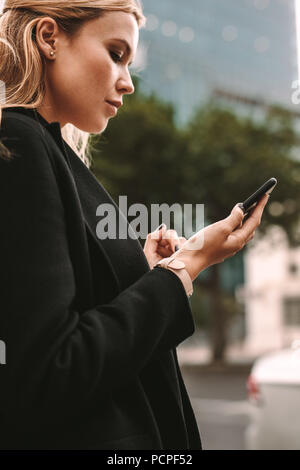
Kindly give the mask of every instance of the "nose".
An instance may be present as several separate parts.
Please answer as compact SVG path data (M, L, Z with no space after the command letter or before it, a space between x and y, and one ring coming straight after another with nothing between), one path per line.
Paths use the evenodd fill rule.
M124 94L133 94L135 90L129 70L127 69L122 75L119 79L117 83L117 87L118 91Z

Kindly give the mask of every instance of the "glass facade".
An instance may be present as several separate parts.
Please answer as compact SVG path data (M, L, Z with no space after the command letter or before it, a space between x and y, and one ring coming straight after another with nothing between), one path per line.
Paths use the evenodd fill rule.
M208 99L215 90L219 90L268 103L276 103L292 108L292 82L298 79L295 8L293 0L143 0L144 12L148 19L147 26L140 32L140 46L137 63L142 91L148 93L154 91L164 100L173 102L177 109L178 121L184 123L191 115L195 108Z

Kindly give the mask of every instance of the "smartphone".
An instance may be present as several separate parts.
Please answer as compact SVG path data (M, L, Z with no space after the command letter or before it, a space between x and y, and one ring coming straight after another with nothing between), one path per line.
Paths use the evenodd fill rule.
M273 177L267 181L242 203L240 203L240 206L246 216L253 208L254 208L262 197L266 194L270 194L273 190L275 187L277 183L277 179Z

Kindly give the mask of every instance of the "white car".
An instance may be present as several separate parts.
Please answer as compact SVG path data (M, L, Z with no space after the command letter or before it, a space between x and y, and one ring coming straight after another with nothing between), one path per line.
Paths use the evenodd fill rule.
M246 448L252 450L300 450L300 341L295 341L292 348L266 355L256 360L252 369L251 374L248 379L248 389L250 404L251 402L250 424L246 431Z

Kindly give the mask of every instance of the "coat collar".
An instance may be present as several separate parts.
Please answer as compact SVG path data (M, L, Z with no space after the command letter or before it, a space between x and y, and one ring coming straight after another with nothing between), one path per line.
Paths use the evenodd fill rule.
M52 129L54 128L59 129L60 132L61 130L60 123L55 121L56 122L49 123L35 108L15 107L11 107L9 108L5 108L6 111L11 112L15 112L23 114L35 119L48 129Z
M52 135L63 154L70 168L71 167L67 152L66 151L61 131L61 127L60 122L56 121L49 123L35 108L15 107L10 108L4 108L8 111L19 113L32 118L36 120L42 127L46 128L51 135Z

